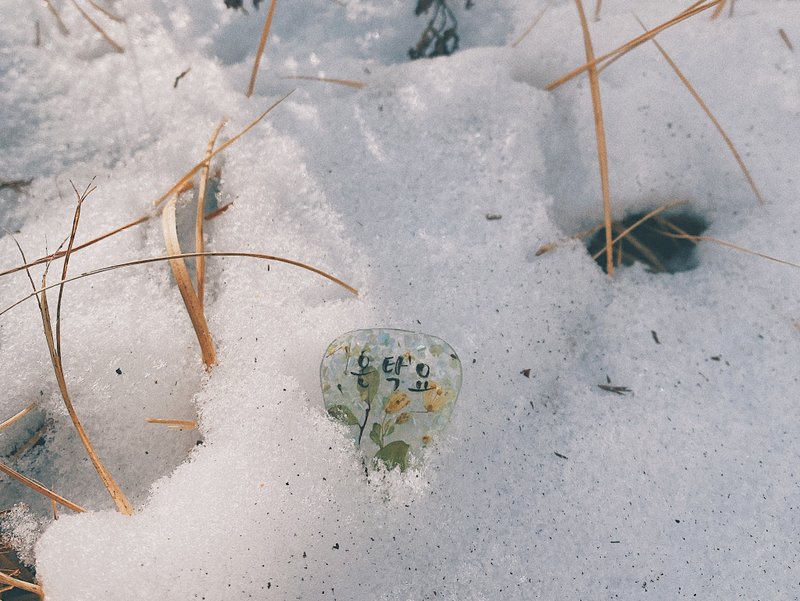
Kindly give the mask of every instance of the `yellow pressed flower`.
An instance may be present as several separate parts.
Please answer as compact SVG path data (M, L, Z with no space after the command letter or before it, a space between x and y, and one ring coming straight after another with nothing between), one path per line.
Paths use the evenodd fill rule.
M444 406L452 399L452 391L444 388L432 381L432 387L423 394L424 408L429 412L436 412L441 411Z
M411 403L411 399L404 392L396 391L389 396L384 406L384 410L388 413L397 413L403 409Z
M396 419L395 422L398 426L399 425L403 424L409 421L412 417L410 413L406 412L403 412L405 413L401 413Z

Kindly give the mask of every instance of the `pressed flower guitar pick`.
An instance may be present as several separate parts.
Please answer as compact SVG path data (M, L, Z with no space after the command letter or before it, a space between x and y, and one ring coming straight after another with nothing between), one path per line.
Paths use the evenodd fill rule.
M389 469L399 466L402 471L406 469L412 456L419 457L422 449L431 443L449 422L461 385L462 377L460 360L450 345L443 340L426 334L394 329L365 329L350 332L339 337L329 345L321 364L321 381L325 408L333 418L348 426L357 446L376 461L380 461Z

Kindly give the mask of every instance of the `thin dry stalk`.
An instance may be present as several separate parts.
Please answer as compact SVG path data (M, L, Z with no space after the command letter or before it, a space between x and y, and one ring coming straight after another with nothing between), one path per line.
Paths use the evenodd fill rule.
M722 13L724 9L726 4L726 0L722 0L716 8L712 14L711 17L712 20L716 20Z
M84 18L103 38L117 53L124 53L124 48L115 41L111 37L92 17L85 12L75 0L71 0L72 3Z
M720 134L734 157L750 186L759 203L764 204L764 199L754 181L740 154L730 138L705 102L691 83L664 48L660 44L656 39L651 39L653 43L698 104L706 114ZM634 16L644 30L648 30L641 20L634 13Z
M266 18L264 26L255 58L250 80L246 94L247 97L251 97L254 90L258 71L261 60L266 44L271 27L277 0L272 0Z
M594 16L594 21L599 21L602 4L602 0L597 0L596 2Z
M50 263L47 263L42 278L41 293L35 293L41 316L46 340L57 383L68 412L80 439L101 480L109 492L119 511L128 515L132 515L133 507L106 468L93 448L72 404L66 383L60 353L56 350L60 348L60 337L57 341L53 333L52 323L46 293L47 287L46 279ZM75 218L65 259L65 265L69 258L69 253L77 227ZM36 288L30 270L26 270L29 279L35 292ZM23 252L18 242L13 239L22 255L23 263L27 263ZM58 284L59 290L59 299L62 295L64 279ZM75 214L79 216L78 209Z
M779 28L778 31L779 34L782 39L791 52L794 52L794 47L787 34L783 28Z
M44 599L44 593L43 588L39 585L33 584L7 575L0 571L0 582L14 588L18 588L38 595L42 599Z
M34 291L11 305L0 311L1 316L31 298L38 298L38 295L45 291L77 280L128 267L173 260L197 257L199 253L180 253L182 254L153 257L131 261L99 268L76 276L72 276L62 281L44 286L40 289L34 287ZM211 251L202 253L206 257L235 257L250 258L285 263L312 272L329 280L358 297L357 289L332 275L322 270L307 264L287 258L259 253L240 252Z
M8 459L15 462L37 444L41 440L48 430L48 425L46 421L21 445L14 450Z
M674 207L686 204L686 201L677 201L657 208L645 215L630 226L626 228L612 240L612 245L617 243L643 224L663 212ZM592 257L596 261L608 248L604 247Z
M153 212L147 213L130 222L87 242L74 247L73 252L78 251L147 221L152 218L161 204L174 194L182 190L187 183L206 163L205 159L186 172L164 195L153 201L154 208ZM265 111L232 138L219 147L212 153L210 158L215 157L251 130L270 112L294 92L294 89L274 103ZM31 262L0 272L0 277L21 271L37 265L43 264L63 256L64 252L57 252L37 259Z
M367 87L367 84L363 82L354 80L330 78L314 76L294 75L282 77L283 79L313 81L336 84L358 89L362 89Z
M583 64L550 83L544 89L551 91L584 72L590 68L598 65L618 55L624 54L637 47L656 36L659 33L699 13L714 7L723 0L711 0L710 2L697 5L686 10L655 28L637 37L609 52Z
M608 161L598 74L596 66L592 65L588 70L591 92L595 126L604 215L606 244L606 262L608 275L613 277L614 269L612 238L612 210L611 206ZM591 62L595 59L587 20L581 0L576 1L582 28L587 62Z
M206 163L226 149L255 127L259 123L275 108L290 96L295 91L292 90L275 102L244 128L234 136L215 149L208 158L198 163L188 171L165 193L153 202L154 207L158 207L162 204L174 194L180 190L185 183L193 177Z
M516 48L532 31L543 17L552 4L553 0L549 0L542 10L537 14L532 22L526 29L511 45L512 48Z
M535 253L535 256L540 256L556 248L566 242L584 238L593 234L605 226L602 224L598 225L553 242L547 243L539 247Z
M184 420L161 418L148 418L146 423L157 424L163 424L172 427L187 429L197 429L197 422L190 420Z
M96 10L100 12L113 21L120 23L124 23L125 19L113 13L107 9L98 4L95 0L87 0L91 6L93 6Z
M205 210L205 204L210 172L210 157L219 134L225 124L225 120L219 122L212 134L208 144L204 159L206 162L201 171L200 181L198 191L195 226L195 251L199 253L204 252L203 226ZM203 311L204 301L205 273L205 257L201 255L195 260L196 268L196 273L197 295L201 312Z
M10 426L24 417L34 410L36 406L35 402L29 405L25 408L10 418L0 423L0 431Z
M59 13L55 7L50 0L44 0L45 3L50 13L52 14L56 21L58 28L63 35L68 36L70 32L63 21Z
M85 512L85 509L57 494L38 482L23 475L4 463L0 461L0 471L24 485L65 507L79 513Z
M189 273L183 258L176 258L168 260L197 337L201 350L203 363L206 369L210 369L216 362L216 352L199 298L193 287ZM167 253L174 256L182 254L178 240L176 222L176 197L173 197L164 208L162 214L163 232ZM203 253L194 253L200 257Z
M683 234L670 234L666 232L660 232L661 235L672 238L676 238L689 240L697 242L702 241L706 241L715 243L725 247L781 264L800 269L800 264L771 256L761 252L752 250L720 239L708 236Z

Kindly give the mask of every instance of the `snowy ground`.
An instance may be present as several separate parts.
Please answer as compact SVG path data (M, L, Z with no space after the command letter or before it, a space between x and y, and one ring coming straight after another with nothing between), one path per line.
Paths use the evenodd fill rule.
M36 305L31 300L0 317L1 421L36 399L38 410L0 434L2 460L92 512L51 519L49 502L3 476L0 507L17 506L2 528L33 561L49 601L155 599L706 599L791 599L800 596L797 368L800 345L800 272L710 243L698 246L698 268L671 276L628 267L609 280L577 241L536 257L538 247L602 221L590 94L585 75L550 93L543 86L585 60L575 3L555 2L525 42L509 47L546 3L505 0L455 3L463 48L451 57L409 63L407 55L427 20L414 17L412 0L279 0L255 95L244 94L266 8L228 11L221 0L112 2L124 25L97 17L126 51L116 54L67 2L55 2L71 34L63 37L45 5L0 0L0 179L34 179L22 193L0 190L0 220L32 258L54 249L68 233L75 204L69 181L82 188L96 175L97 190L84 205L78 240L92 238L140 215L202 156L215 122L227 116L229 137L287 91L298 89L264 121L222 155L221 201L235 204L207 225L208 249L273 253L319 266L361 289L359 298L306 271L245 259L209 259L207 313L220 364L204 374L194 334L167 264L136 267L82 280L65 288L63 329L65 370L76 408L101 456L137 508L134 517L117 515L71 427L54 379ZM738 1L733 16L711 21L708 11L658 36L733 138L768 202L760 206L720 136L651 43L618 61L601 74L615 218L682 198L710 224L707 234L787 259L800 260L797 158L800 154L800 66L778 30L800 47L800 3L790 0ZM349 329L393 326L445 338L463 359L464 383L451 425L420 469L366 478L351 444L322 408L318 366L328 343ZM156 219L73 255L70 273L165 252L161 226ZM592 32L598 54L641 33L628 1L606 0ZM636 13L651 27L686 8L680 1L639 0ZM20 274L0 278L0 309L30 292L26 278ZM143 421L152 417L199 419L199 431L176 432ZM365 89L284 78L293 74L363 80ZM0 238L1 268L20 263L8 235ZM45 443L15 455L19 445L46 422ZM608 380L633 392L619 395L597 388ZM33 45L37 21L42 45Z

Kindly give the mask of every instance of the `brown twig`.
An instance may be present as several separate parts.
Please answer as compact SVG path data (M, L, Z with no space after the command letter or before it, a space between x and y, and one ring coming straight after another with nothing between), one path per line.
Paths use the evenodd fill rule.
M175 427L187 429L197 429L197 422L190 420L184 420L160 418L149 418L145 420L147 423L156 424L162 424L166 425L170 427Z
M42 599L44 599L44 593L41 586L17 579L0 572L0 582L14 588L18 588L36 594Z
M271 27L277 0L272 0L268 11L254 62L250 80L246 94L247 97L252 96L256 81L258 71L261 60L266 44Z
M596 137L604 215L606 244L606 262L608 275L613 277L614 269L612 239L612 210L611 205L608 160L598 75L596 66L593 64L588 70L591 91ZM587 20L581 0L576 0L583 34L587 63L591 63L595 59Z
M87 0L89 3L91 5L97 10L113 21L120 23L124 23L125 19L113 13L107 9L98 4L95 0Z

